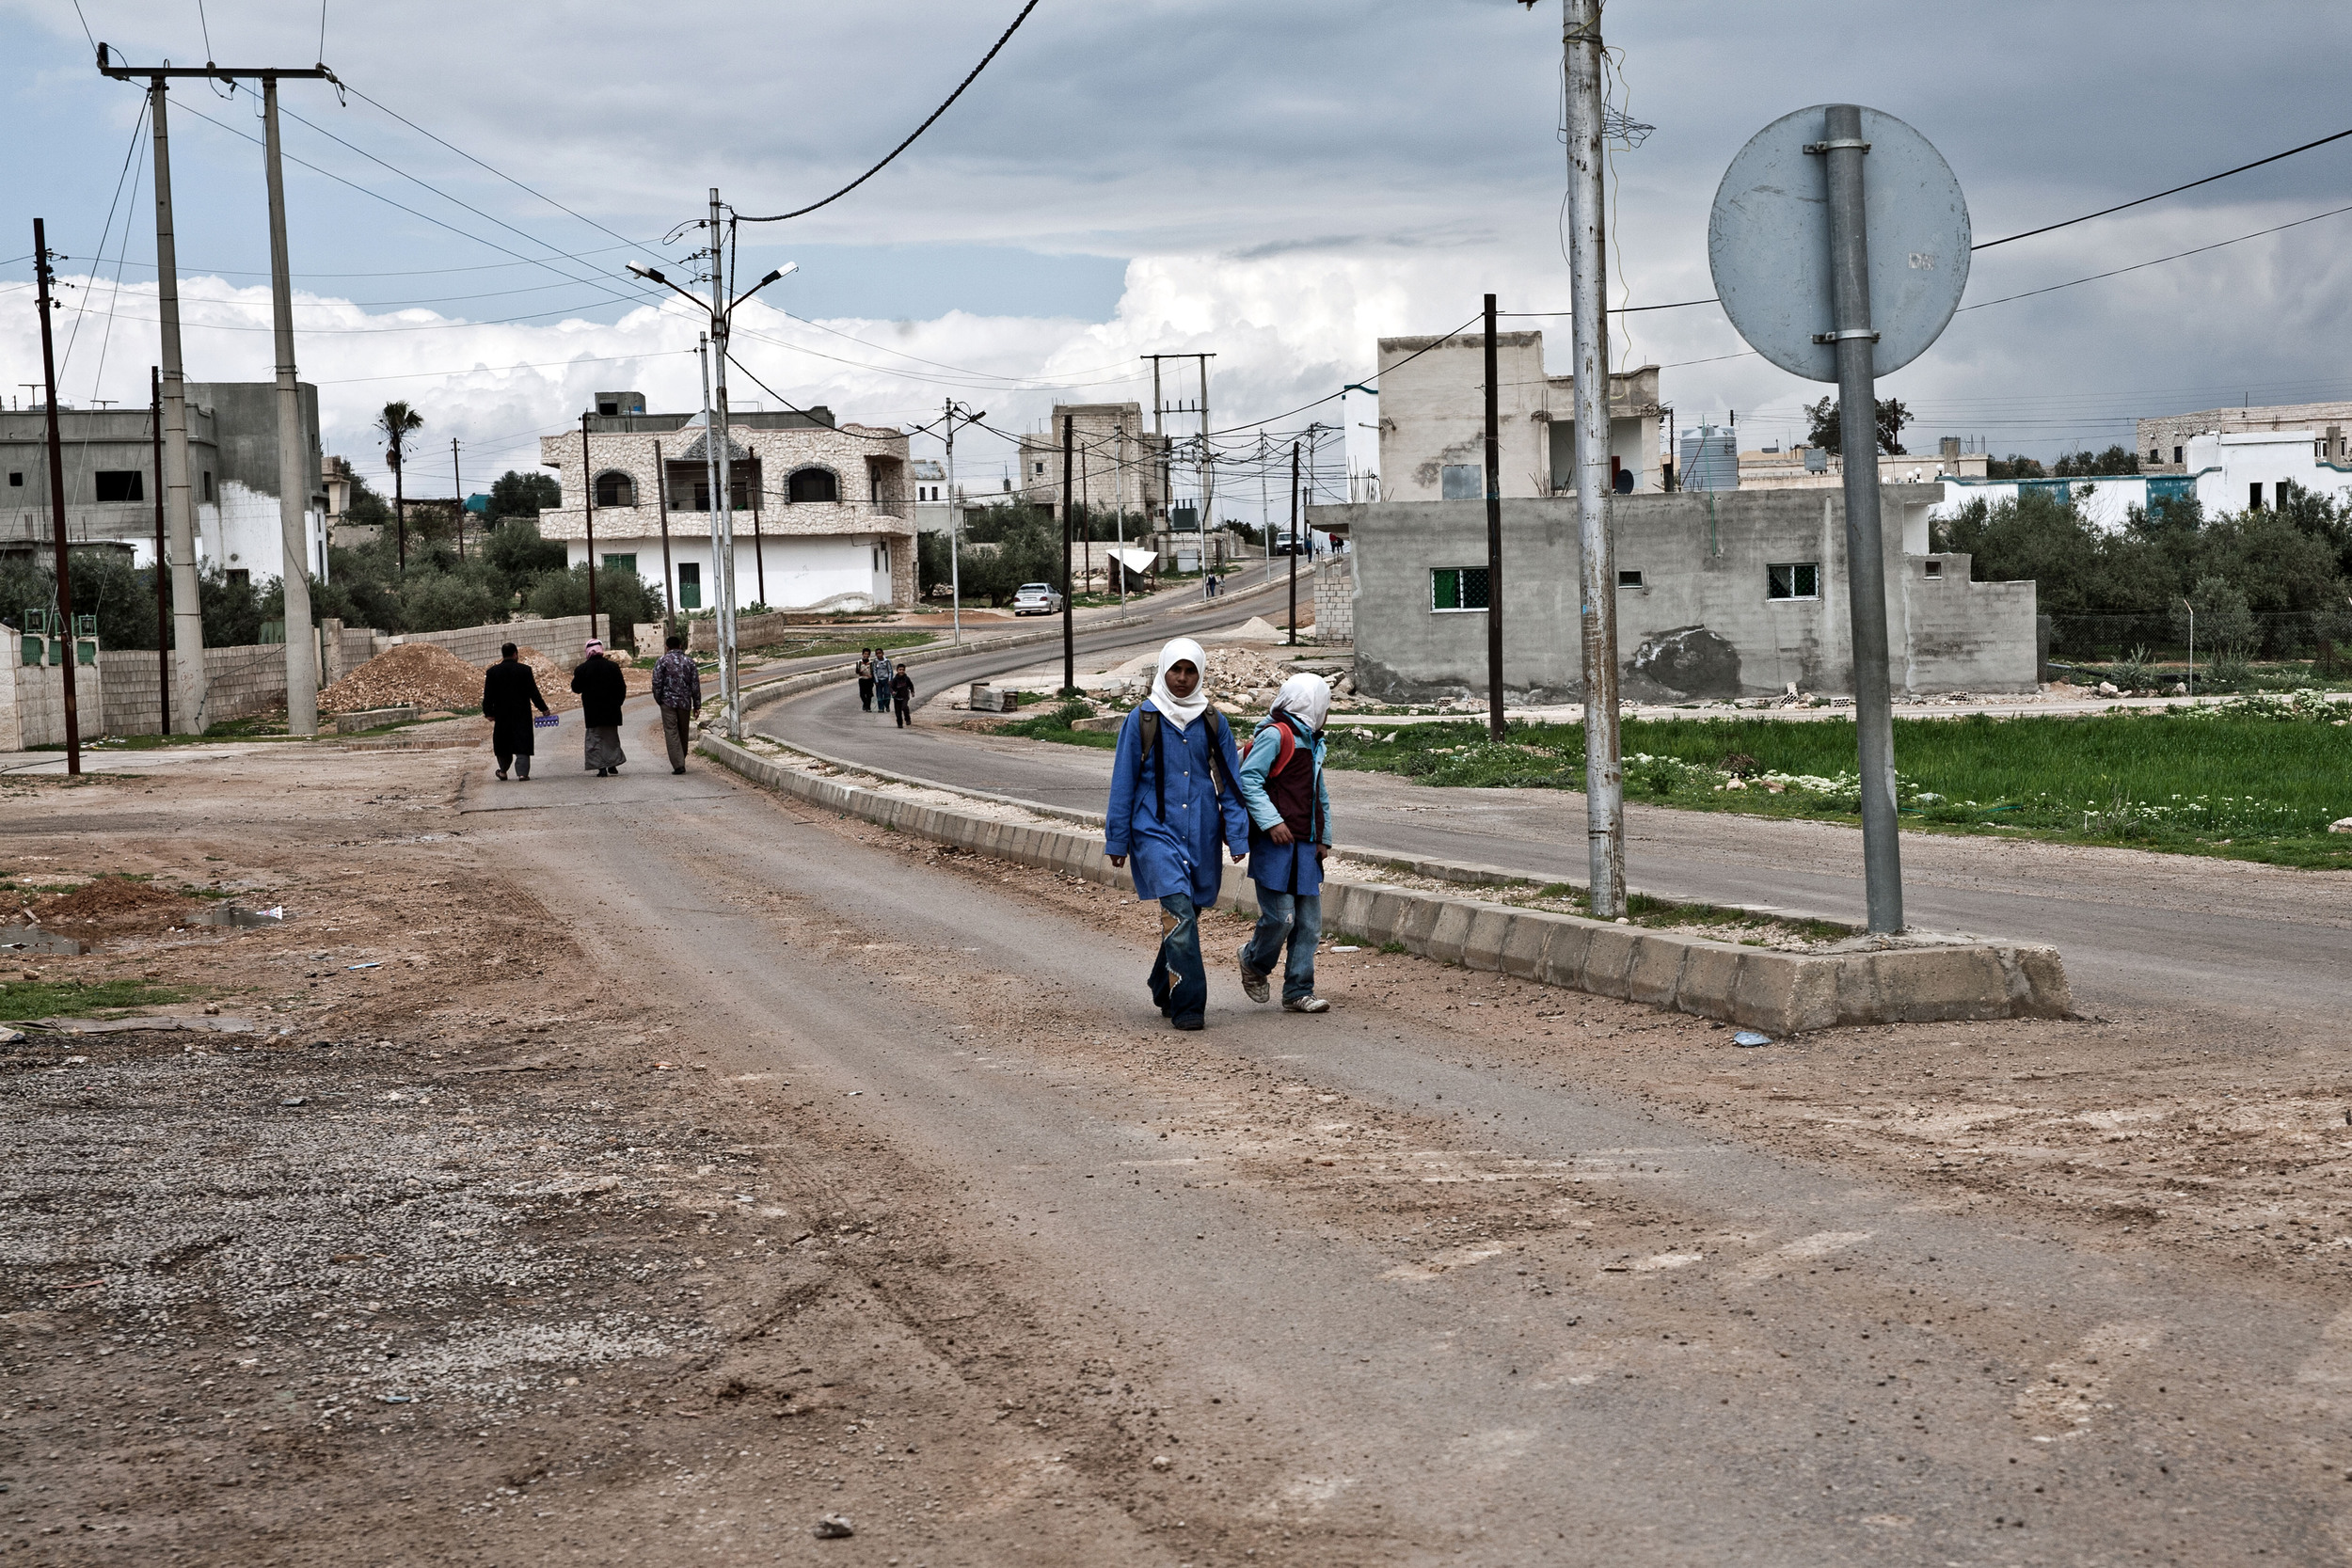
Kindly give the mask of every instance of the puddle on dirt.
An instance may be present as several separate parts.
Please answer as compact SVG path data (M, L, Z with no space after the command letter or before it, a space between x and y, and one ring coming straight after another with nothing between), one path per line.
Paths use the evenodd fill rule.
M188 922L192 926L246 927L284 925L285 917L282 906L264 911L249 909L231 903L207 908Z
M0 928L0 950L43 953L70 956L78 955L84 951L84 945L77 941L54 934L35 926L10 926Z

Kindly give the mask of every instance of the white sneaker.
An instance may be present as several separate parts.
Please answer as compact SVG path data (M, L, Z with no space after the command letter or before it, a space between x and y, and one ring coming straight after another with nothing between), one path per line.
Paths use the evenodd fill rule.
M1319 1014L1329 1010L1328 1001L1317 996L1311 995L1303 998L1286 999L1281 1004L1283 1010L1299 1013Z

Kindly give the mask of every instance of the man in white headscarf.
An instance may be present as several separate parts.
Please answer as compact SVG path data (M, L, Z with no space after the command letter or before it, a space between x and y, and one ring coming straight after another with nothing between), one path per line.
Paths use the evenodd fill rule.
M1221 885L1220 847L1228 847L1236 864L1245 857L1248 822L1235 781L1239 765L1232 732L1223 715L1210 705L1204 687L1206 658L1197 641L1180 637L1163 646L1151 695L1129 714L1120 730L1106 816L1105 853L1116 867L1134 860L1134 880L1140 899L1156 899L1162 907L1162 939L1149 977L1153 1002L1179 1030L1203 1028L1207 988L1198 932L1198 912L1215 907Z
M1268 979L1288 942L1281 1006L1288 1012L1327 1012L1329 1004L1314 993L1313 956L1320 939L1322 864L1331 843L1323 727L1331 702L1328 683L1319 674L1301 673L1287 678L1255 733L1236 781L1251 819L1249 875L1255 884L1261 913L1257 928L1237 958L1245 991L1254 1003L1269 1000Z

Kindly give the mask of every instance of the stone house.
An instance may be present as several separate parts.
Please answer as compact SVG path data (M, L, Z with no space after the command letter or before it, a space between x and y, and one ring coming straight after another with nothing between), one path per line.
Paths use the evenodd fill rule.
M1072 494L1078 504L1097 514L1123 513L1155 527L1165 523L1168 439L1150 433L1138 404L1055 404L1046 431L1021 436L1011 488L1020 499L1058 518L1063 492L1063 425L1066 417L1072 420Z
M1386 500L1484 499L1485 488L1484 333L1469 333L1445 338L1406 337L1378 339L1380 495ZM1501 495L1509 499L1573 492L1573 377L1546 374L1541 330L1498 332L1497 369ZM1649 365L1610 376L1610 446L1613 483L1618 493L1649 493L1665 488L1660 447L1659 366Z
M727 433L738 608L825 609L914 604L917 587L907 435L895 429L835 423L830 410L819 406L805 411L732 413ZM671 568L667 587L680 611L711 608L716 600L714 511L703 415L619 412L588 415L585 467L580 430L541 438L543 465L557 470L565 504L540 513L541 536L564 542L575 566L589 560L588 519L579 499L593 478L595 546L600 571L630 571L661 587L665 503ZM643 399L632 394L599 394L600 406L612 399Z
M1622 690L1629 701L1722 699L1783 693L1850 694L1853 689L1842 495L1828 490L1621 495L1609 508L1615 544ZM1484 500L1378 503L1311 508L1313 523L1347 522L1356 586L1353 619L1359 689L1388 701L1424 701L1485 691L1489 594ZM1930 553L1929 514L1943 489L1925 483L1883 485L1883 524L1893 689L1899 693L2032 691L2038 681L2035 583L1975 583L1969 556ZM1516 701L1559 704L1581 696L1580 554L1576 502L1573 498L1507 499L1503 504L1504 684Z

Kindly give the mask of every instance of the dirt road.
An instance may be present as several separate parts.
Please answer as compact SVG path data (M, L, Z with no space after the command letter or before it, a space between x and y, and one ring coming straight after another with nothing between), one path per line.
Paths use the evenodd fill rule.
M548 759L530 786L493 784L481 758L305 753L12 796L0 833L18 879L108 869L247 887L296 911L284 930L115 934L44 975L169 975L273 1032L199 1053L172 1034L8 1051L8 1422L0 1430L7 1542L24 1560L1041 1563L2330 1562L2352 1555L2352 1314L2344 1314L2346 1088L2328 1042L2064 1022L1851 1031L1741 1052L1707 1023L1373 952L1325 957L1326 1018L1248 1007L1219 963L1206 1035L1169 1034L1140 994L1155 922L1130 899L809 815L707 770L589 778ZM1215 916L1209 948L1229 955L1242 928ZM811 1535L834 1512L855 1537Z

